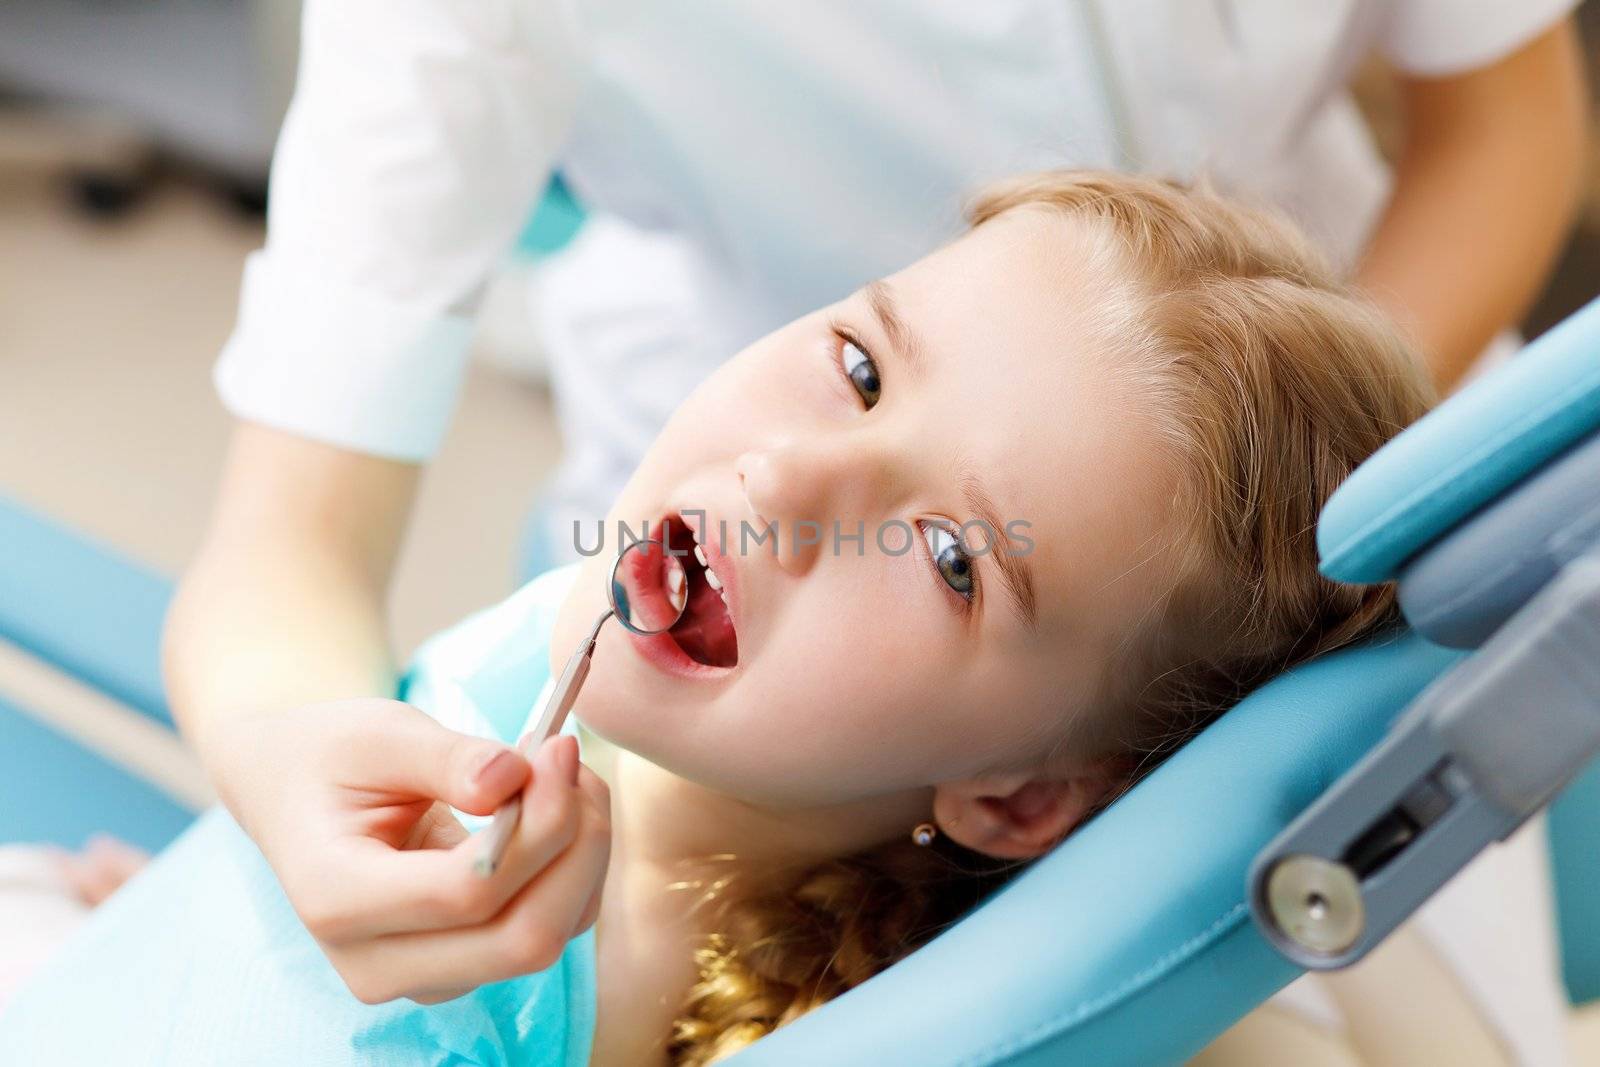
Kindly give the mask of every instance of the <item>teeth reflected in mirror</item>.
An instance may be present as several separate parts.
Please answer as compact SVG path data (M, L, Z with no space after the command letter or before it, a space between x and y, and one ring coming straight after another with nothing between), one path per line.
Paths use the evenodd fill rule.
M630 545L619 556L613 568L608 594L617 619L626 629L643 636L661 634L672 628L683 616L689 601L688 579L684 564L659 541L641 540Z

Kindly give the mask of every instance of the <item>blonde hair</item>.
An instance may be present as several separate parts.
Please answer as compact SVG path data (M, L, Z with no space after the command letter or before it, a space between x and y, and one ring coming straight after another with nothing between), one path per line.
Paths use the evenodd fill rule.
M1013 210L1057 211L1087 224L1117 268L1102 327L1115 337L1118 372L1154 414L1156 432L1186 474L1178 507L1194 521L1168 595L1120 672L1129 683L1107 701L1120 712L1121 743L1132 757L1126 788L1257 685L1292 665L1390 626L1397 620L1391 586L1338 586L1318 574L1314 532L1322 503L1361 461L1425 410L1432 396L1414 352L1386 319L1338 278L1295 229L1269 213L1242 207L1208 191L1146 178L1087 171L1053 171L1010 179L983 190L968 212L973 228ZM929 849L898 840L801 871L719 910L719 929L695 954L700 976L675 1021L669 1047L672 1063L696 1067L718 1061L890 966L955 921L1025 864L995 862L941 838ZM682 882L716 905L727 879Z

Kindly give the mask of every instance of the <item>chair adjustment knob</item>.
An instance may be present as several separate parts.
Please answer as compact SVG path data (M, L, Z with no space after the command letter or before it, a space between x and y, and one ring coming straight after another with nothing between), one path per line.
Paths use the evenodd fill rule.
M1274 865L1268 876L1266 898L1269 914L1281 934L1309 953L1337 957L1350 950L1360 938L1365 928L1366 920L1360 886L1353 872L1345 864L1306 854L1286 856Z

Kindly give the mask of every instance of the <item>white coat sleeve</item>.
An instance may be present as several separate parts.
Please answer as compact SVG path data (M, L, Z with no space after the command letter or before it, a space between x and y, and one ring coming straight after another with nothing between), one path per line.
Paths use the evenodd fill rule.
M271 168L267 241L246 263L237 323L215 366L214 379L223 403L236 416L369 454L420 462L435 453L448 425L464 371L473 309L489 271L510 247L547 180L574 110L579 64L570 15L560 0L305 0L299 78Z
M1487 66L1507 56L1553 26L1577 7L1580 0L1391 0L1379 43L1384 55L1400 70L1423 77L1448 76Z

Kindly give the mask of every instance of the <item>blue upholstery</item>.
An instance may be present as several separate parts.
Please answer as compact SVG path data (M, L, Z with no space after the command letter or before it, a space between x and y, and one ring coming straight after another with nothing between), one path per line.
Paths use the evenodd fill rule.
M1275 680L1230 711L1129 794L954 928L891 969L733 1057L732 1064L888 1063L945 1064L1155 1064L1182 1061L1297 974L1252 926L1246 903L1246 874L1256 852L1381 737L1400 708L1458 656L1407 636L1326 657Z
M171 592L170 582L151 571L0 497L0 640L7 641L162 723L170 725L159 676L158 644L161 624ZM153 850L170 841L193 816L164 793L11 705L0 700L0 841L47 841L76 847L93 831L107 831Z
M1600 763L1596 763L1570 784L1548 811L1548 835L1551 845L1551 856L1563 977L1569 998L1574 1005L1600 1000L1600 892L1600 825Z
M46 842L76 848L95 832L109 833L154 852L175 838L192 820L194 815L162 791L89 750L6 702L0 701L0 843Z
M173 590L170 581L124 556L0 497L0 637L159 721L171 724L160 676L159 647L161 623Z
M1319 521L1318 538L1323 574L1340 581L1375 582L1393 578L1401 564L1487 502L1600 425L1600 302L1599 298L1528 345L1518 356L1477 378L1436 411L1396 437L1353 474L1328 502Z

